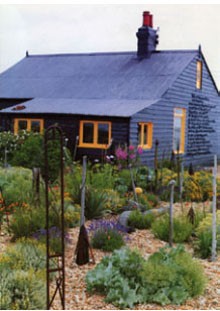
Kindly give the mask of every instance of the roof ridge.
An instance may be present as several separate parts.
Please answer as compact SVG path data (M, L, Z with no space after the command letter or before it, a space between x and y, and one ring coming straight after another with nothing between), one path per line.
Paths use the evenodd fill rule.
M29 54L26 56L27 58L44 57L63 57L86 56L97 56L116 55L132 55L138 53L135 51L114 51L110 52L99 52L81 53L64 53L46 54ZM178 52L183 53L187 53L198 52L198 50L196 49L188 49L186 50L182 49L178 49L172 50L174 49L170 50L157 50L152 53L152 54L167 53L174 53Z

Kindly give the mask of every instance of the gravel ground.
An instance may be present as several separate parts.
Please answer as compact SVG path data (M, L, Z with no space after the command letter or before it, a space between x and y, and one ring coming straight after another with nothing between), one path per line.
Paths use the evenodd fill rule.
M112 310L117 308L114 305L105 303L104 298L99 295L91 295L86 292L85 280L85 276L87 272L95 267L95 264L89 264L82 266L77 266L75 263L74 253L78 237L79 231L78 227L70 230L71 241L66 250L66 309L71 310ZM180 306L172 305L168 305L164 307L154 304L135 305L135 310L213 310L220 310L220 257L216 262L212 263L205 260L199 260L205 269L205 273L208 279L206 290L204 295L191 300L188 300L185 305ZM127 243L130 248L139 250L146 259L151 254L155 252L161 247L165 246L166 243L155 238L149 230L136 230L134 233L130 234L130 241ZM104 256L109 254L95 249L93 251L97 265ZM54 305L54 309L61 309L57 299ZM187 244L186 248L191 251Z
M89 264L82 266L77 266L75 263L74 253L78 238L79 228L69 229L70 241L66 248L66 310L117 310L114 305L105 303L104 297L97 295L91 295L86 292L85 280L85 276L87 272L95 267L95 264ZM213 263L203 260L200 261L204 268L208 281L207 287L204 295L191 300L188 300L185 305L180 306L168 305L164 307L154 304L135 305L136 310L220 310L220 255L217 261ZM155 238L149 230L136 230L134 233L130 234L130 239L127 243L130 248L139 250L145 258L156 251L161 247L167 244L166 243ZM0 235L0 252L3 252L5 248L9 244L9 237L5 235ZM101 251L93 249L96 265L104 256L110 254ZM55 310L60 310L61 306L59 302L59 297L57 296L54 301L53 308ZM179 205L174 210L179 210ZM186 248L191 251L187 244Z

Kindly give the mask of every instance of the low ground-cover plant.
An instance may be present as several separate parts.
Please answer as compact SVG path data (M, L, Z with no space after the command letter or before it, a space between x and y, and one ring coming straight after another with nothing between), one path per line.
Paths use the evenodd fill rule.
M204 219L200 222L195 231L196 237L193 244L195 254L203 259L209 258L211 256L212 244L212 215L210 212L209 215L208 213ZM216 229L217 235L217 251L219 251L220 249L220 213L218 210L216 219L217 227L217 231Z
M126 228L119 224L118 222L109 220L102 220L98 221L93 221L90 225L88 229L88 230L91 234L91 242L93 247L98 249L102 249L104 251L112 251L116 249L118 249L125 245L125 240L128 238L126 234Z
M189 298L202 294L205 288L205 279L203 270L200 264L196 260L192 259L191 255L186 252L183 247L178 247L174 249L163 248L158 252L150 256L146 262L138 253L125 248L113 252L112 256L104 257L101 262L97 265L95 269L88 272L86 278L87 290L93 293L98 292L106 296L105 300L112 303L119 308L131 308L138 303L157 303L163 305L174 303L175 304L182 304Z
M134 212L133 210L129 216L128 221L128 226L133 227L131 228L144 229L148 229L150 228L152 223L153 223L154 217L153 213L145 214L138 210L134 210Z
M193 227L193 226L186 217L175 217L173 220L173 241L176 243L182 243L188 241L192 233ZM163 215L163 216L156 218L156 219L152 225L152 230L155 236L156 237L164 241L169 241L169 216L167 215Z
M45 246L39 244L35 241L23 239L14 245L7 248L4 254L0 254L0 310L11 310L15 309L22 310L36 310L45 309L46 303L46 273L45 269L46 265L46 251Z

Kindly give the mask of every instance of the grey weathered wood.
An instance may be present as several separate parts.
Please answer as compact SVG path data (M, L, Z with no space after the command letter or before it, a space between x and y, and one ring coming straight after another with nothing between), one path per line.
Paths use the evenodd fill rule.
M213 194L212 211L212 251L211 260L214 261L216 260L217 254L217 244L216 227L216 195L217 187L216 183L217 173L217 157L215 154L214 159L213 177Z
M169 246L172 247L173 245L173 210L174 194L174 187L176 182L174 181L176 180L171 180L169 184L171 186L170 201L169 218Z
M80 224L80 228L83 224L84 226L85 220L85 215L84 217L85 211L85 191L86 177L86 173L87 157L85 156L83 156L83 162L82 173L82 177L81 194L81 207Z

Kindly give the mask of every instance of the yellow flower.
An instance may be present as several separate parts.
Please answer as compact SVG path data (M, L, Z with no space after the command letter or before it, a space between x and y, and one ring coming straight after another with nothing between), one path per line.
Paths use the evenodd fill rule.
M142 194L143 192L142 188L138 187L135 188L135 193L138 194Z

